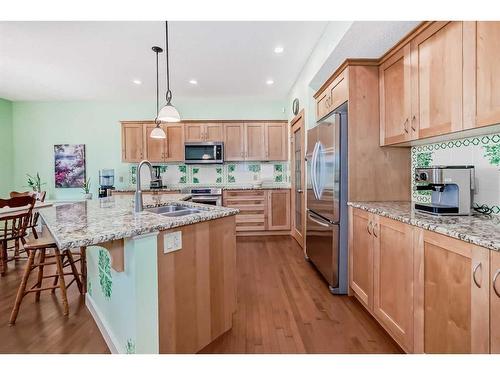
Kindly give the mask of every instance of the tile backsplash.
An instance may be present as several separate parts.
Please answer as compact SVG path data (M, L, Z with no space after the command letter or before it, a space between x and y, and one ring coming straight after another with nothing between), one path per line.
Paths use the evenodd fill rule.
M161 172L163 184L167 186L198 185L218 185L222 186L233 185L249 185L261 180L263 184L290 184L289 166L289 162L229 162L221 165L216 164L208 165L187 165L182 163L168 164L153 164L161 167ZM137 165L133 164L129 166L129 185L135 185ZM147 168L143 168L141 176L141 181L143 186L149 186L149 174Z
M413 177L415 167L425 167L433 165L473 165L475 168L475 186L474 203L480 205L485 205L491 208L495 214L500 214L500 134L493 134L488 135L447 141L425 145L412 147L411 151L412 171ZM412 190L412 200L419 202L427 202L431 199L429 192Z

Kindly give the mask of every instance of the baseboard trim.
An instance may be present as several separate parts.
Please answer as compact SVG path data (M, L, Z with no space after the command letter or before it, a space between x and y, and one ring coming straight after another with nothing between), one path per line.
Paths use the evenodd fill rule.
M93 318L111 353L114 354L121 354L118 350L116 345L117 341L113 334L106 329L106 325L101 318L101 314L99 310L96 306L92 298L87 293L85 296L85 304Z

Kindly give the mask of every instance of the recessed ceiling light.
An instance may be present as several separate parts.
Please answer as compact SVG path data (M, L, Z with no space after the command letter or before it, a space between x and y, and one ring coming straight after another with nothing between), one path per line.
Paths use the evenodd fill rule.
M137 85L141 85L142 83L142 81L138 79L134 79L132 82Z
M266 82L267 85L273 85L274 84L274 80L270 79L269 78Z
M193 79L189 80L189 83L193 85L197 85L198 84L197 80Z
M278 46L274 48L274 52L277 54L279 54L283 53L284 49L284 47L280 46Z

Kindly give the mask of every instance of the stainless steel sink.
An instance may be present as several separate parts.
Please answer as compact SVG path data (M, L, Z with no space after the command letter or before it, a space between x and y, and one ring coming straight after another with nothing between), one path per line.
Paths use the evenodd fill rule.
M150 212L164 216L173 217L183 216L202 212L201 210L194 208L182 206L174 205L167 205L169 206L164 206L146 209L144 210Z

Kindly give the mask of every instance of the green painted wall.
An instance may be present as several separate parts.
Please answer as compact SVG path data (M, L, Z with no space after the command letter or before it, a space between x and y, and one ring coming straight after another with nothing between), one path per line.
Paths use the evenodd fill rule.
M7 197L13 186L13 151L12 132L13 128L12 113L12 102L0 98L0 197Z
M119 179L123 177L123 184L128 184L128 164L121 163L121 137L119 120L141 120L154 118L155 102L82 102L13 102L13 142L15 146L13 152L13 188L22 189L26 184L26 173L33 174L40 173L43 181L47 183L44 187L48 192L49 199L73 199L82 197L81 189L55 189L53 175L54 169L53 144L86 144L86 163L87 177L91 177L92 193L97 194L99 168L115 168L115 186L121 186ZM197 99L175 99L175 103L184 119L286 119L286 115L283 111L284 101L259 101L255 99L224 100L220 99L207 100Z

